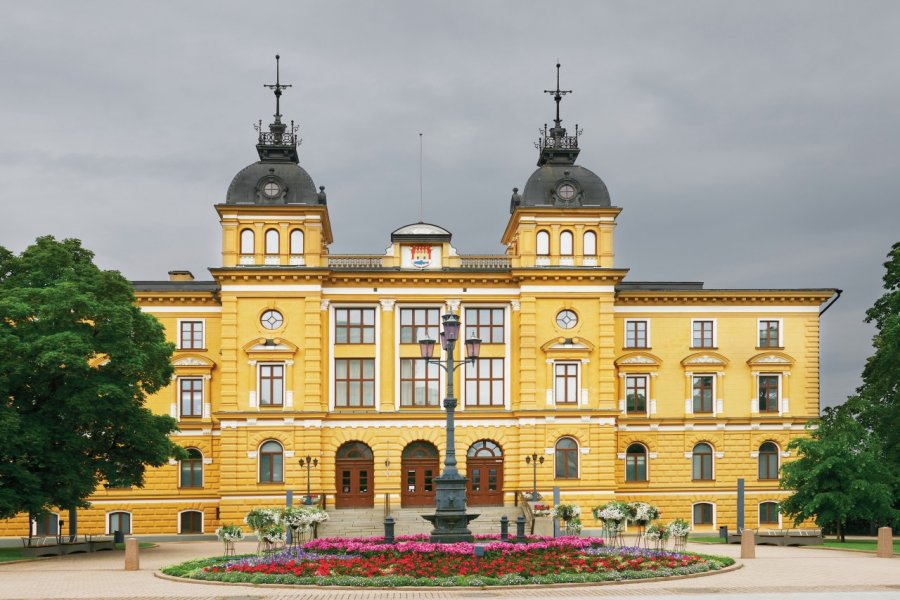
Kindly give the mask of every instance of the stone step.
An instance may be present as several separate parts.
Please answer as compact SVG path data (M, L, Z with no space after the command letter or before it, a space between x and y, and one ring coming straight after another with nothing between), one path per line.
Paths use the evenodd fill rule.
M329 520L319 525L319 537L374 537L383 535L384 509L342 509L329 511ZM470 507L468 512L480 515L470 523L470 530L477 534L500 533L500 518L507 515L510 525L510 532L514 535L516 518L523 515L522 509L518 507L506 506L502 507ZM421 517L434 512L434 507L422 507L420 508L400 508L392 509L391 514L395 522L395 535L428 534L432 528L432 524Z

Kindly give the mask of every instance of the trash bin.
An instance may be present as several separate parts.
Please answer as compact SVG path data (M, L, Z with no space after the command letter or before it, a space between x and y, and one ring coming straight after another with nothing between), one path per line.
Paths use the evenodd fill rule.
M114 543L119 544L124 544L125 540L125 536L124 532L120 530L116 530L115 532L114 530Z
M719 537L723 539L727 542L728 536L728 530L727 526L720 526L719 529Z

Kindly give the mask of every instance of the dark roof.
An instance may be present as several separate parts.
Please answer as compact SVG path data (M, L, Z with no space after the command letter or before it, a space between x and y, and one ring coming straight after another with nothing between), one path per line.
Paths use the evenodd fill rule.
M132 281L131 283L135 291L149 291L172 292L179 291L202 292L214 292L219 290L219 284L214 281Z
M244 168L233 178L226 195L226 204L249 204L277 205L290 204L318 204L323 203L309 174L298 164L291 162L259 161ZM269 197L263 194L263 186L270 182L277 183L281 192L275 197Z
M610 193L601 178L588 169L579 165L546 163L535 170L529 178L525 186L518 205L525 207L554 206L563 208L594 207L611 207ZM575 196L569 200L559 196L558 191L562 185L567 183L575 187ZM515 200L510 211L515 209Z
M633 281L631 282L621 282L616 285L616 289L620 291L636 290L659 291L667 291L674 290L678 291L695 290L703 290L703 282L649 282Z

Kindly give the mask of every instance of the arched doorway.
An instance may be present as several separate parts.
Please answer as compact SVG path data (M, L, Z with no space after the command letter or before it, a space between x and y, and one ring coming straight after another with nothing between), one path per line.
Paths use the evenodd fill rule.
M435 484L434 480L439 474L439 454L437 448L429 442L423 441L415 441L405 447L402 453L401 507L410 507L433 506L435 502Z
M467 453L467 504L474 506L500 506L504 505L503 496L503 457L502 450L498 444L490 440L481 440L471 445Z
M336 484L335 507L341 508L374 507L374 502L374 459L372 451L367 445L361 442L347 442L338 449L336 455Z

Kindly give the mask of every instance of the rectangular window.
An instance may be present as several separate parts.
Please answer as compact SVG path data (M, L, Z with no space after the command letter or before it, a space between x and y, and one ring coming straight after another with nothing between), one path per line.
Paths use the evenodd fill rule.
M284 364L262 364L259 366L260 394L260 406L283 406L284 380Z
M778 393L779 375L760 375L758 378L759 400L759 412L773 412L777 413L779 410L779 395Z
M625 321L625 348L648 348L648 322L643 320L639 321L629 321Z
M625 378L626 388L626 412L630 414L634 413L646 415L647 409L646 399L648 394L648 378L644 375L639 376L628 376Z
M204 341L203 328L204 322L200 320L194 321L179 321L179 349L203 349L204 345Z
M693 377L693 413L713 413L713 383L714 375L702 375Z
M555 402L558 404L577 404L578 400L578 364L572 363L557 363L554 365L555 393Z
M375 340L375 308L336 308L335 313L335 343L342 344L373 344Z
M179 378L180 414L182 418L189 417L202 417L203 388L203 380L200 378Z
M465 385L466 395L465 400L467 406L502 406L504 402L504 358L478 358L474 364L468 362L465 368Z
M758 347L763 348L776 348L781 346L780 341L780 321L776 320L760 320L758 325L759 329L759 342Z
M693 515L694 525L713 525L713 505L708 503L701 503L699 504L695 504L693 508Z
M408 407L439 407L439 368L436 364L428 363L423 359L400 359L400 392L401 406Z
M375 359L335 359L335 406L343 408L375 407Z
M505 342L505 310L501 308L467 308L465 314L466 338L475 337L479 339L485 344L501 344Z
M439 335L438 330L440 319L439 309L435 308L402 308L400 311L400 343L407 344L416 344L421 339L426 339L438 340Z
M759 525L778 525L779 523L778 504L774 502L764 502L759 505Z
M696 320L692 322L692 348L711 348L715 347L714 325L714 321L710 320Z

